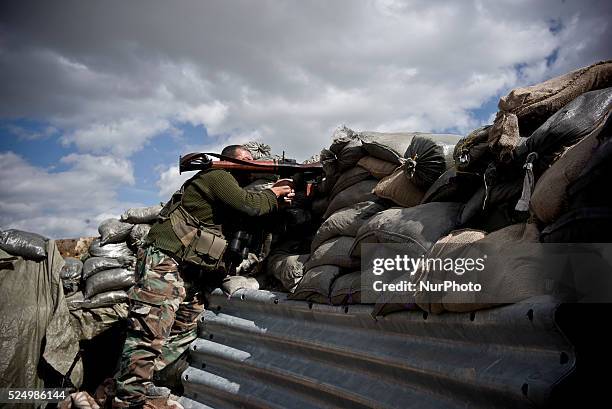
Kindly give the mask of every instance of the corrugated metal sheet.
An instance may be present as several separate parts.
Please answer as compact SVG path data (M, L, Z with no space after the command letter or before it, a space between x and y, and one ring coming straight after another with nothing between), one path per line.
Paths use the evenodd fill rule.
M191 346L192 365L182 374L185 393L184 403L190 408L226 407L269 408L319 408L323 407L384 408L532 407L544 405L549 398L552 388L574 369L575 361L574 350L553 321L558 304L546 299L534 299L527 302L473 313L459 314L428 315L422 312L403 312L373 319L370 314L371 306L334 307L287 300L285 295L261 291L240 291L230 298L220 295L212 295L210 308L202 318L199 338Z

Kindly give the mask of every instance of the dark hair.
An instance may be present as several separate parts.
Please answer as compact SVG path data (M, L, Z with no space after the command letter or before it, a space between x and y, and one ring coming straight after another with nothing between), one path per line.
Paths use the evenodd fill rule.
M225 147L224 147L222 151L221 150L221 155L230 157L234 158L237 157L237 153L241 151L245 151L250 152L248 149L241 145L229 145Z

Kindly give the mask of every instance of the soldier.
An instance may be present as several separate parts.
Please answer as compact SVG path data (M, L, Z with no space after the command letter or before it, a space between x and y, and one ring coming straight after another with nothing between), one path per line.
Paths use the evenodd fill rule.
M181 406L168 398L169 392L166 388L156 388L152 382L153 374L178 358L197 336L197 318L204 308L201 286L193 282L201 277L224 274L223 257L227 244L221 230L222 224L235 220L237 215L258 216L270 213L278 209L278 198L289 199L295 194L290 186L280 185L257 193L245 191L228 171L218 169L210 169L199 172L185 183L166 205L160 214L160 219L151 229L147 238L147 245L139 250L137 266L138 282L130 292L129 326L118 372L115 376L117 392L112 406L116 408L136 407L159 408L167 406ZM245 160L253 160L250 151L238 145L231 145L222 150L223 155Z

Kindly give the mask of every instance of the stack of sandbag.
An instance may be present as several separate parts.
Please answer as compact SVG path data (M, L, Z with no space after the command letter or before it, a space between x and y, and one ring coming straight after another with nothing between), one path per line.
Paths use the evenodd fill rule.
M360 267L360 260L349 255L358 227L379 211L384 210L388 205L381 202L372 192L379 179L391 173L396 165L369 156L364 148L359 134L345 127L335 130L329 149L323 149L320 156L325 175L320 191L322 196L319 200L321 209L317 209L317 201L313 205L313 214L322 214L323 222L313 238L309 254L284 253L276 254L271 259L270 268L292 294L291 298L325 303L329 303L333 281L342 274L358 271Z
M551 209L557 206L558 199L549 200L548 195L552 194L559 199L559 194L552 191L563 190L569 181L559 182L563 172L571 158L567 158L555 167L555 162L569 154L575 156L578 149L586 150L591 145L609 116L612 90L612 62L607 60L531 87L515 89L500 100L499 110L494 124L476 129L458 143L453 153L454 167L442 175L430 188L423 198L423 202L452 200L466 203L461 219L461 225L491 232L509 225L526 222L530 216L529 209L541 223L551 223L551 215L542 213L544 207ZM538 179L546 172L546 176L537 187Z
M425 311L433 313L474 311L502 304L515 303L534 296L551 294L553 281L545 275L542 266L544 251L539 242L540 231L534 223L522 223L509 226L488 234L482 230L466 229L454 231L438 240L425 255L427 260L439 259L446 263L450 260L460 260L462 270L455 268L444 268L442 263L432 263L428 269L422 268L414 275L403 274L398 280L405 280L415 284L416 292L385 293L380 296L374 308L373 315L386 315L390 313L418 307ZM465 291L451 288L447 290L429 290L420 283L426 283L430 285L441 284L446 282L476 283L481 286L481 291ZM471 268L465 268L466 264L465 260L472 260Z
M156 222L161 206L146 207L129 209L121 215L120 219L106 219L97 227L101 237L94 240L89 248L88 255L82 265L82 270L77 277L74 272L72 280L81 280L80 291L68 298L69 308L74 309L87 309L107 307L127 301L127 291L136 281L135 269L136 251L143 245L152 223ZM70 261L71 265L78 263Z
M612 176L612 118L608 117L607 122L599 134L591 134L565 152L558 161L544 173L536 185L531 206L533 214L545 227L542 232L541 241L548 243L601 243L610 242L610 232L612 228L612 193L608 187Z
M511 160L514 151L521 141L521 137L528 137L551 116L577 97L586 92L606 88L612 86L612 61L603 61L529 87L513 89L508 95L501 98L499 102L499 109L489 135L488 142L489 146L501 161Z
M370 157L394 165L386 168L394 170L389 173L378 183L373 191L377 196L389 200L402 207L410 207L421 203L425 193L430 187L452 164L452 153L461 136L450 134L431 134L416 132L387 134L371 132L364 132L360 134L364 146Z

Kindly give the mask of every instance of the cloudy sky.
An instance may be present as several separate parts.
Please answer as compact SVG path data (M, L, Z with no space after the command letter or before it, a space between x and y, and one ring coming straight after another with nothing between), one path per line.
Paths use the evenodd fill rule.
M0 6L0 228L20 228L58 238L94 234L99 220L119 214L129 206L164 202L181 181L176 165L179 154L201 149L220 149L224 144L260 140L270 144L275 151L302 160L326 146L335 127L344 124L356 130L466 132L491 120L499 97L514 87L534 83L611 56L610 49L612 7L609 1L560 0L540 1L404 1L388 0L312 1L255 0L249 1L2 1Z

